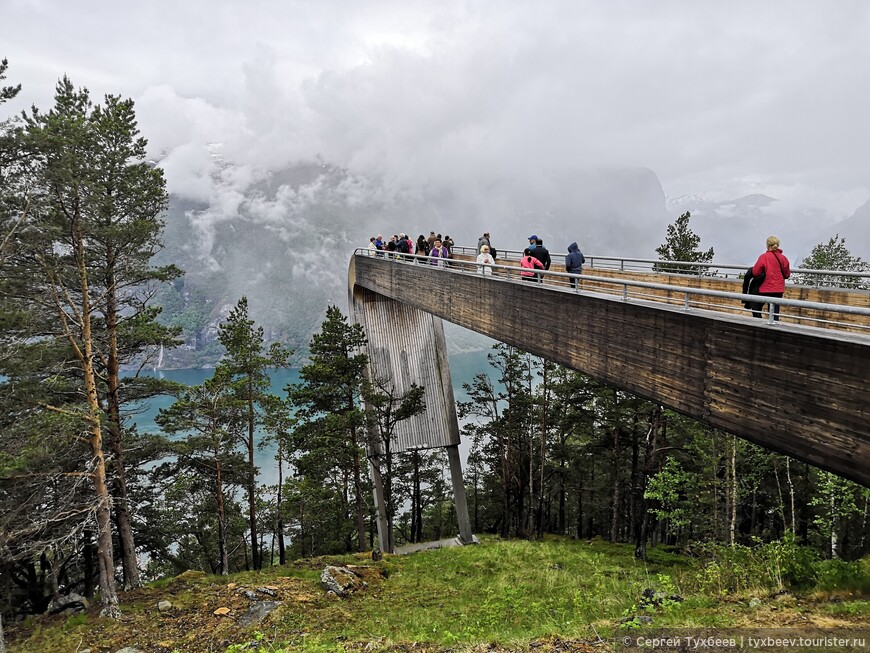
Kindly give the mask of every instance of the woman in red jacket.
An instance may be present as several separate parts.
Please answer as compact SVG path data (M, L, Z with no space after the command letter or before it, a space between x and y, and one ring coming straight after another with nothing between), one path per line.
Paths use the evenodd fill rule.
M766 241L767 249L758 259L752 269L752 276L758 276L764 273L764 280L761 284L757 293L760 296L782 298L785 290L785 280L791 276L789 262L780 249L780 240L775 236L769 236ZM763 303L756 304L758 310L752 311L755 317L762 317L762 311ZM776 304L773 308L775 321L779 320L780 305Z

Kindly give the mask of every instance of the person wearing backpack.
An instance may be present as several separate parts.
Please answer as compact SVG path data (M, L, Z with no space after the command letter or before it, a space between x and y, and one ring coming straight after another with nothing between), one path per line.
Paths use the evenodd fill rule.
M401 259L402 255L410 254L409 242L406 237L404 233L401 233L396 243L396 250Z
M782 298L785 290L785 279L789 278L791 273L788 259L784 256L780 247L780 239L775 236L769 236L766 242L767 250L761 254L752 269L752 276L757 277L764 275L764 279L755 294L761 297L769 297ZM780 306L776 303L773 307L774 321L779 321ZM758 310L753 310L753 316L762 317L761 309L765 303L756 304Z
M428 256L430 249L430 245L421 233L417 239L415 253L418 256Z

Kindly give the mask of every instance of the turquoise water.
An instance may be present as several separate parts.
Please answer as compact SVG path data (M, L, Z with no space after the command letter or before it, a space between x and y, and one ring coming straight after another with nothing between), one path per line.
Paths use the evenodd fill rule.
M456 401L465 401L468 397L462 387L462 383L470 383L474 376L481 372L493 373L487 362L487 350L452 355L449 357L451 376ZM171 396L159 396L141 403L131 417L131 421L140 433L157 433L161 430L154 421L160 409L170 406L174 400ZM213 375L214 369L180 369L161 371L144 371L139 375L163 378L187 385L199 385ZM275 484L278 477L275 446L271 446L257 450L255 457L256 463L260 468L259 481L264 484ZM270 392L282 397L286 396L285 389L287 385L299 381L298 368L274 370L270 375Z

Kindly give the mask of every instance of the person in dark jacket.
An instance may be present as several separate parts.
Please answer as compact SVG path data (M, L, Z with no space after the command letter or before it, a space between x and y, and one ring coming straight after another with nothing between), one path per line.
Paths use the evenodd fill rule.
M399 234L399 238L396 242L396 250L400 255L409 254L410 252L409 246L409 242L405 234Z
M771 297L782 298L785 290L785 280L790 277L790 267L788 259L784 256L780 247L780 239L775 236L769 236L766 242L767 250L761 254L752 269L753 276L757 277L764 273L764 280L760 285L756 294L763 297ZM774 321L779 321L780 305L773 305ZM762 317L761 310L753 311L755 317ZM757 304L760 310L764 303Z
M430 246L428 242L424 236L420 234L417 240L415 254L419 256L428 256L430 250Z
M742 294L747 295L757 295L761 284L764 280L763 276L754 276L752 266L743 275ZM764 304L752 301L744 301L744 307L752 311L754 317L761 317L760 311Z
M549 251L543 246L543 240L535 236L535 247L530 246L531 255L539 260L542 264L545 270L549 270L551 265L551 259Z
M577 243L573 242L568 247L568 254L565 260L566 272L573 275L578 275L582 274L582 265L586 260ZM577 276L570 277L571 287L577 289L578 280Z

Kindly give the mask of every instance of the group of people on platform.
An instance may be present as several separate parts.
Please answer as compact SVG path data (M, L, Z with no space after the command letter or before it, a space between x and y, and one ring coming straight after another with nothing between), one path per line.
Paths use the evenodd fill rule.
M552 260L548 249L544 246L543 240L533 233L528 239L528 247L524 249L520 264L523 269L521 275L525 281L538 282L542 281L542 275L535 270L550 270ZM570 274L570 284L575 290L578 286L578 278L582 273L582 267L585 262L585 258L577 243L573 241L568 247L568 254L565 258L565 271Z
M369 255L387 257L408 255L421 256L427 256L433 259L431 264L443 266L447 259L451 258L454 242L448 234L443 237L431 230L428 238L420 234L416 242L412 241L410 237L404 233L395 234L386 242L381 234L371 237L368 247Z
M404 255L428 256L432 265L444 267L452 256L452 249L455 243L448 234L443 237L431 230L428 238L420 234L415 242L404 233L394 234L388 241L380 234L370 237L369 254L375 256L400 257ZM552 260L549 251L537 235L533 234L528 239L528 246L524 251L520 263L522 269L521 276L524 280L540 282L542 276L534 270L550 270ZM491 275L497 258L497 250L492 246L490 232L485 232L478 238L477 249L477 271L484 275ZM568 247L568 254L565 260L565 270L570 274L580 276L585 259L577 243L573 242ZM577 288L577 278L573 275L570 280L572 288Z
M743 293L761 297L783 298L786 281L791 275L789 260L783 254L778 236L769 236L766 242L767 248L744 276ZM428 238L421 233L415 242L404 233L395 234L386 242L381 234L371 237L368 248L370 255L391 256L412 255L429 257L429 263L443 268L452 256L453 241L448 234L443 237L431 230ZM537 234L531 234L520 261L521 277L524 281L542 282L542 271L550 270L552 259L549 251ZM484 232L477 241L477 272L483 275L492 275L498 251L492 246L489 232ZM577 243L573 242L568 246L565 261L565 270L569 275L571 288L577 289L585 258ZM748 301L743 304L756 317L762 317L762 310L766 302ZM779 321L780 305L773 304L774 321Z

